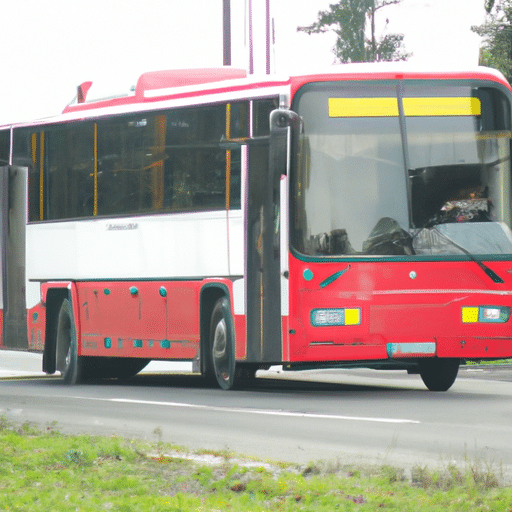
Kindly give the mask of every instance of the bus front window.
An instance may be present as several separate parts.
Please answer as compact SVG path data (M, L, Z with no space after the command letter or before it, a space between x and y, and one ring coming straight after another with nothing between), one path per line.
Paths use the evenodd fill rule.
M294 107L305 122L300 163L292 180L292 199L293 209L291 239L294 248L305 255L321 257L343 256L352 257L446 255L512 253L512 235L510 231L510 110L508 102L499 91L488 88L449 86L435 87L405 86L401 109L397 95L397 84L322 83L309 85L300 94Z
M329 84L314 84L301 94L298 103L298 112L304 121L304 133L300 174L295 181L296 221L293 242L299 251L309 255L342 255L371 253L368 240L383 218L393 219L391 228L398 232L398 236L402 236L401 229L408 226L407 194L405 182L399 120L397 116L382 115L375 117L366 115L381 105L384 114L388 102L396 104L396 87L392 85L372 86Z
M414 249L416 254L461 254L466 251L476 254L504 254L512 252L510 188L510 109L507 101L497 90L488 88L454 87L433 87L429 88L409 86L405 90L405 112L409 108L411 114L419 110L423 115L409 115L406 119L409 162L408 176L412 200L412 226L414 230ZM422 105L428 105L428 110L421 112Z

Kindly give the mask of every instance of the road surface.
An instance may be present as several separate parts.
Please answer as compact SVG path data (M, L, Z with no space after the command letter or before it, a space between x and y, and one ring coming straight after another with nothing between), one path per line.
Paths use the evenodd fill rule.
M410 467L417 464L433 466L469 461L503 469L508 478L512 476L512 372L508 367L497 368L463 367L458 379L450 391L443 393L428 392L418 376L409 376L404 372L381 372L369 370L337 370L294 374L270 372L260 373L254 384L243 390L226 392L206 385L200 377L192 375L147 372L127 381L101 381L69 387L56 378L35 377L30 379L0 380L0 414L16 422L28 421L43 427L56 421L56 428L63 433L85 432L95 434L126 436L181 445L193 449L229 450L258 458L303 463L320 460L344 463L363 463L394 464Z

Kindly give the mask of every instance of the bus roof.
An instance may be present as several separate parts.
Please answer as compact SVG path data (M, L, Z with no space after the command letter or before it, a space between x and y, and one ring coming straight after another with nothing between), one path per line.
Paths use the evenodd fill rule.
M345 80L373 80L426 79L450 79L455 80L459 79L488 80L500 83L512 92L512 89L502 73L495 69L479 66L458 69L452 68L428 68L406 62L384 62L380 63L365 63L343 64L333 66L329 69L312 74L312 73L291 77L291 91L292 97L303 84L314 82Z
M93 109L133 104L148 103L169 99L177 99L185 97L192 97L231 91L256 89L289 83L289 78L279 78L272 76L248 77L246 70L228 67L205 68L158 71L143 73L139 78L131 93L113 97L87 101L87 93L93 82L85 82L78 87L78 94L74 101L64 109L63 114Z
M49 123L54 123L86 117L150 110L160 103L157 108L164 108L166 102L183 102L190 104L197 102L200 97L209 97L208 101L212 101L212 97L244 97L252 94L263 97L282 92L293 96L298 89L307 83L340 80L446 79L463 79L488 80L502 84L512 92L509 84L500 72L491 68L481 67L460 70L448 69L429 69L405 62L393 63L364 63L335 65L323 70L287 77L272 75L249 75L242 69L227 67L170 70L144 73L139 77L136 85L129 94L88 101L87 96L93 82L85 82L79 86L76 99L63 110L62 115L19 124L24 126Z

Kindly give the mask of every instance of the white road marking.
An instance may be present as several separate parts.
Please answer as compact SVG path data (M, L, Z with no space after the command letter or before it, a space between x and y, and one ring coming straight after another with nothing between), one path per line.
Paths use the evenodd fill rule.
M420 421L408 419L369 417L365 417L338 415L310 413L306 413L278 410L268 410L244 408L220 407L185 403L142 400L115 398L106 399L83 397L72 397L72 398L104 401L120 403L127 403L145 405L153 405L166 407L187 408L199 409L220 412L241 413L288 417L293 417L340 420L351 421L359 421L398 424L420 424Z

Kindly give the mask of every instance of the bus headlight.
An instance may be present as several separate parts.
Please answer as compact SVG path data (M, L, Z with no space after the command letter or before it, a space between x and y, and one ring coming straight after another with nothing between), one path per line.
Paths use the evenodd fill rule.
M311 324L316 327L323 326L334 326L355 325L359 325L361 322L361 315L360 308L330 308L326 309L315 309L311 311Z
M510 308L502 306L477 306L473 307L462 307L462 323L504 323L508 321L510 317Z

